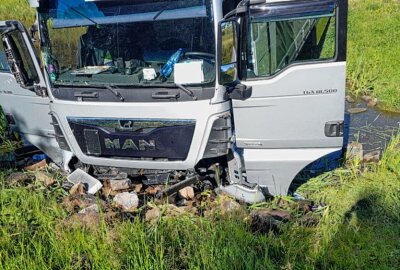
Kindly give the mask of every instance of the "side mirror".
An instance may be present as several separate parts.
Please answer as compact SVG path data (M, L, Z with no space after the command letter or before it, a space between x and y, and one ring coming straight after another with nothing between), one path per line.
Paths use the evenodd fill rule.
M17 82L21 87L33 90L35 83L39 83L39 76L36 70L33 62L32 57L27 46L22 33L17 27L10 27L12 28L7 30L2 33L2 40L6 55L11 71L15 78Z
M237 21L233 20L222 21L219 25L219 46L220 50L219 55L220 55L219 64L220 69L219 80L220 85L231 85L238 81L238 25Z

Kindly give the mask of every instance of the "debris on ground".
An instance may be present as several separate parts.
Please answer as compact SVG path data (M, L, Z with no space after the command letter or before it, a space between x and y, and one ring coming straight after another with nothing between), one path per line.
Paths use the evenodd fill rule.
M11 186L22 186L27 184L33 181L33 177L32 176L22 172L13 172L15 173L11 173L6 179L7 184Z
M34 171L41 170L45 168L46 168L47 164L47 163L46 159L44 159L40 161L31 165L26 166L25 165L24 170L29 171Z
M367 105L367 106L371 108L374 107L378 104L378 99L376 98L374 98L370 96L364 95L365 96L361 96L361 100L363 100Z
M346 101L350 103L355 103L355 99L348 95L347 97L346 95Z
M366 154L363 157L363 162L366 163L378 163L380 161L381 157L381 152L380 150L376 150Z
M116 195L113 200L113 203L116 208L120 208L122 211L129 212L135 211L138 208L139 204L139 200L138 195L134 192L130 193L128 192L124 192Z
M69 190L69 194L72 195L82 195L86 194L86 192L85 187L83 183L80 182L76 184Z
M366 112L368 110L365 108L351 108L347 109L347 112L351 114L357 114Z
M250 213L250 227L253 233L259 233L264 233L262 234L268 233L271 231L275 233L280 233L282 228L281 228L283 224L293 219L289 211L285 211L274 210L268 209L262 209L260 210L255 210Z
M348 145L347 150L347 159L350 160L357 160L362 161L364 156L363 151L363 145L360 143L356 142L352 142Z
M56 179L50 174L46 172L42 171L38 171L34 173L36 174L35 175L36 181L43 183L44 186L47 187L54 185L56 183Z
M130 179L126 179L122 180L110 180L110 186L111 190L116 191L127 190L131 188L132 187L132 183Z
M100 181L93 177L88 174L82 170L81 169L77 169L71 174L67 177L68 181L74 184L76 184L80 183L84 184L86 189L89 194L96 194L103 186Z
M145 221L150 222L157 219L161 217L161 212L159 208L158 207L154 207L152 208L147 211L146 210L145 217Z
M179 197L185 200L192 200L195 196L195 195L193 187L189 186L188 186L178 191L178 193Z
M94 204L90 206L83 209L78 212L78 214L84 214L99 213L100 211L100 210L97 204Z

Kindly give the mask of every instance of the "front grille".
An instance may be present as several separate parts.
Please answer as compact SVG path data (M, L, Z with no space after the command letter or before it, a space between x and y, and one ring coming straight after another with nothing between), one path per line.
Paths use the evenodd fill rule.
M126 119L82 118L68 118L69 124L81 150L85 155L98 157L155 160L186 160L191 145L195 127L195 120L150 120Z

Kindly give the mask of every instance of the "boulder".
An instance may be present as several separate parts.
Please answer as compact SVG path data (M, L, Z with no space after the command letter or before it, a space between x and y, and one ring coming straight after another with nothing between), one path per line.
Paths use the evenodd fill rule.
M356 142L352 142L348 145L347 150L347 159L350 160L363 160L363 145L360 143Z
M94 204L90 205L91 206L85 208L78 212L80 214L88 214L99 213L100 211L100 210L97 204Z
M271 231L275 233L280 233L282 224L293 219L290 213L286 211L281 211L269 209L262 209L260 210L255 210L250 213L250 219L251 223L250 227L253 232L258 233L267 233Z
M125 190L129 189L132 185L132 183L130 179L126 179L122 180L110 180L109 182L111 190L116 191Z
M355 103L355 99L350 96L346 96L346 101L350 103Z
M147 211L145 215L145 220L148 222L150 222L161 217L161 212L159 208L155 207L156 208L153 208Z
M15 172L11 174L10 174L6 179L7 184L11 186L16 186L25 185L31 182L32 181L32 177L26 173L19 172Z
M116 195L113 200L114 206L121 209L126 212L130 212L134 211L138 208L139 204L139 199L136 193L132 192L133 193L124 192Z
M38 162L31 165L29 165L25 167L24 166L24 170L31 171L35 171L43 169L47 166L47 162L45 158L44 160Z
M375 151L365 154L363 158L363 162L366 163L378 163L380 161L381 157L381 151L377 150L378 151Z
M45 172L41 171L37 171L35 174L36 180L43 183L44 185L44 186L48 187L54 185L56 182L56 180L49 174Z
M365 108L351 108L347 110L348 113L353 114L357 114L362 113L367 111L367 109Z
M189 186L186 187L178 191L178 193L179 197L185 200L192 200L195 196L194 190L193 187Z
M86 194L86 192L84 184L79 182L80 183L75 184L69 191L70 195L82 195Z

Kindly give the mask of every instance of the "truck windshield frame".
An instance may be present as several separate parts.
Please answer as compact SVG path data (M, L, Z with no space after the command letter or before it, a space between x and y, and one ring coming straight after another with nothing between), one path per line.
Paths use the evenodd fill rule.
M42 60L53 86L78 85L121 85L134 88L147 87L162 87L180 84L196 87L208 87L215 86L216 76L214 16L211 0L157 0L150 2L141 0L137 1L115 0L102 1L76 0L51 0L43 2L38 10L40 27ZM195 74L192 79L187 80L183 83L176 78L187 78L184 73L186 65ZM174 72L174 66L178 63L182 66Z

